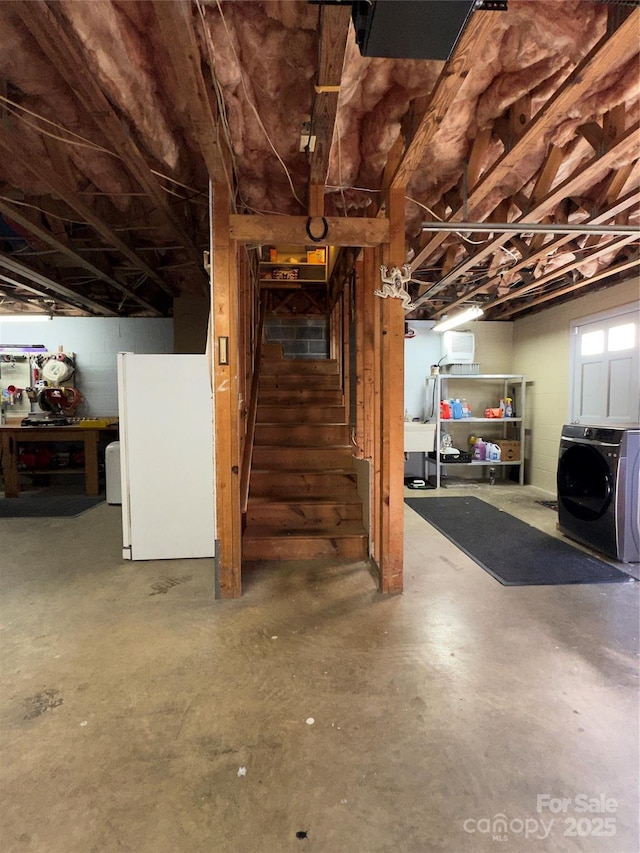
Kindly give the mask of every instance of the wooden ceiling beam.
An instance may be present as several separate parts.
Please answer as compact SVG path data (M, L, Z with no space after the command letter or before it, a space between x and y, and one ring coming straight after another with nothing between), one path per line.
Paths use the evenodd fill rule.
M123 239L119 237L110 225L96 215L90 207L82 201L73 188L69 187L44 159L34 152L24 151L24 143L11 131L0 128L0 148L4 149L23 169L32 173L38 180L48 184L50 191L57 195L105 240L110 245L128 259L135 268L143 272L166 293L173 297L173 291L163 280Z
M542 295L520 307L515 305L500 313L500 319L510 319L512 316L530 308L552 300L556 300L562 296L579 289L597 282L620 274L640 265L640 255L609 268L573 284L561 287L549 293Z
M42 3L16 3L15 8L28 31L38 42L39 46L86 110L90 118L94 120L125 166L162 214L169 228L204 275L202 267L202 256L169 202L167 194L162 188L122 118L115 110L101 88L96 75L88 71L82 46L78 36L65 19L61 6L57 3L50 4Z
M470 194L467 204L454 211L448 221L460 221L465 217L473 216L474 209L483 203L486 197L500 188L511 176L515 166L539 145L539 140L546 137L563 118L570 114L575 105L611 67L621 67L623 63L632 58L638 52L638 28L640 24L640 10L634 9L613 34L603 36L536 115L510 150L505 152L483 177ZM439 247L447 235L442 232L434 234L410 265L413 271Z
M318 71L311 117L311 132L315 139L315 149L310 155L310 185L325 186L329 163L329 159L334 132L341 81L351 17L351 9L349 5L328 6L322 5L319 11L320 23ZM317 208L309 211L313 215L323 215Z
M193 20L193 6L189 0L154 0L153 9L168 50L168 54L176 77L182 84L181 92L186 102L193 134L202 155L212 183L227 186L233 198L233 189L228 148L220 136L212 103L202 70L202 60Z
M553 211L557 204L574 193L582 186L596 179L621 157L627 156L629 151L635 148L640 124L636 124L603 155L594 157L587 166L581 166L565 181L556 187L523 217L513 222L539 220ZM500 234L482 247L479 252L471 256L456 267L453 271L436 283L429 293L430 295L443 288L469 270L510 239L508 234ZM417 299L415 307L419 307L421 302ZM473 292L481 292L483 285ZM588 220L593 224L597 224L595 220ZM439 237L442 233L446 237L446 232L440 232ZM466 298L474 294L466 294Z
M487 311L505 302L519 297L532 290L557 280L578 267L605 255L616 252L625 246L640 239L636 234L616 239L604 246L566 264L539 278L535 279L521 287L511 288L507 294L492 299L483 306Z
M252 215L230 214L230 237L236 241L263 244L286 244L303 245L311 243L307 231L308 218L303 216ZM328 217L324 220L327 225L327 234L320 242L337 246L348 246L365 247L376 246L389 240L389 219L377 219L362 217ZM309 223L313 234L321 233L323 225L319 218L315 218Z
M84 258L66 244L62 242L45 229L37 225L25 217L4 201L0 200L0 213L14 221L61 254L67 257L77 266L90 272L95 278L103 281L135 303L157 316L162 316L161 312L149 302L128 288Z
M633 172L638 176L638 160L628 164L613 172L606 193L606 200L608 204L613 204L623 190Z
M531 252L507 271L512 274L519 272L547 255L550 251L555 251L574 240L576 235L564 235L547 243ZM587 224L597 225L606 223L614 219L619 213L638 205L640 201L640 190L636 190L618 201L589 220ZM489 291L500 284L501 277L499 274L475 287L447 306L446 310L451 310L462 305L465 301L478 295ZM602 237L597 237L599 242Z
M17 260L4 252L0 252L0 267L27 278L32 284L11 280L15 285L50 299L52 293L58 295L75 307L80 306L91 313L106 316L117 316L116 312L93 300L65 286L59 282L32 269L27 265ZM45 288L44 292L33 287L33 283ZM2 276L3 280L10 281L6 276Z
M436 83L425 112L413 137L406 140L406 150L391 183L392 188L406 187L417 168L421 165L426 148L438 131L444 118L451 107L473 65L477 60L479 47L489 37L504 13L497 12L475 11L459 39L452 56L446 63Z
M16 303L27 307L33 310L33 300L23 297L17 296L13 290L2 286L2 282L6 282L11 285L18 285L18 282L8 277L6 277L0 274L0 305L5 308L9 306L1 304L6 300L12 304ZM29 289L37 295L41 295L45 298L51 298L45 296L43 293L41 294L34 289ZM2 314L0 314L0 322L2 318Z
M467 190L472 189L477 183L480 177L486 154L490 144L492 136L492 129L489 127L479 131L473 141L467 163L465 164L466 172L466 180Z

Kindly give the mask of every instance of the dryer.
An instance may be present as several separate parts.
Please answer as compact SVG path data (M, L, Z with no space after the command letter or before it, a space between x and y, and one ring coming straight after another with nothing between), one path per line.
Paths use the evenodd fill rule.
M640 522L638 494L640 487L640 427L589 426L571 424L563 426L560 447L557 474L558 517L560 532L620 562L640 562Z

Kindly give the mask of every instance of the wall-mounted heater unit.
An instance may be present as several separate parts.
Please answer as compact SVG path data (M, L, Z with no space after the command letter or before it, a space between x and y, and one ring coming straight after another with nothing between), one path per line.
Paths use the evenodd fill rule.
M447 331L442 334L442 357L441 362L443 365L452 364L464 364L468 365L474 363L475 345L475 335L471 332Z

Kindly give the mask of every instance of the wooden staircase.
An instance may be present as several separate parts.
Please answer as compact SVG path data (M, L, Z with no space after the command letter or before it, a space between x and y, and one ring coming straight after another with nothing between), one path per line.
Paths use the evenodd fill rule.
M367 557L368 539L362 520L362 503L357 493L356 478L336 360L283 359L268 349L262 357L255 436L246 523L243 539L243 559L247 561L332 558L363 559Z

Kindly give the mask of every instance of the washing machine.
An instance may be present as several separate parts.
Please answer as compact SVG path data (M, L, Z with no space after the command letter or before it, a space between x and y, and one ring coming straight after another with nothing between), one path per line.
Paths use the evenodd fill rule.
M557 474L558 517L560 531L568 537L618 561L627 562L640 562L640 513L638 495L640 488L640 427L591 426L570 424L562 428Z

